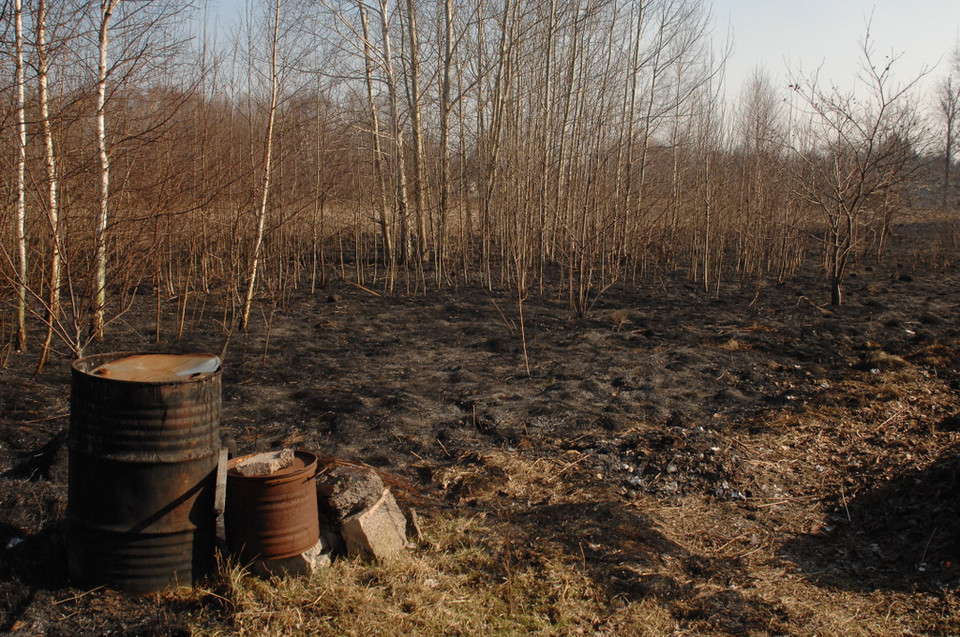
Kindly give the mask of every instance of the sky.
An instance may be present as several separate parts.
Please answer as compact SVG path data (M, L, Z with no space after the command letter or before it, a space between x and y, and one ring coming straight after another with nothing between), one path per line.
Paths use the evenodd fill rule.
M870 34L879 63L889 54L901 56L892 68L894 81L904 82L916 77L926 69L929 73L922 81L922 88L929 91L948 70L951 52L960 39L960 0L713 0L714 36L719 44L732 31L734 51L728 62L727 73L728 86L736 93L757 66L761 64L775 85L784 86L819 69L819 80L831 82L843 90L853 90L860 57L860 45L872 16Z
M880 60L887 54L902 55L893 69L895 80L904 81L914 78L924 70L929 72L920 87L931 90L936 81L946 73L951 52L960 39L960 0L713 0L714 37L718 49L731 34L734 48L726 70L728 97L737 95L743 83L758 65L762 65L776 86L784 86L798 79L798 73L808 74L820 68L820 78L846 90L853 90L860 54L859 45L872 14L871 37ZM208 0L212 13L227 21L233 19L248 0Z

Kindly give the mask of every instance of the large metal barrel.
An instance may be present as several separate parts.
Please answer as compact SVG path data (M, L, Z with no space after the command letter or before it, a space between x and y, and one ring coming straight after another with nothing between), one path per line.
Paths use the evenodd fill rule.
M257 559L282 559L305 552L316 544L319 538L319 524L315 478L318 462L317 455L306 451L296 451L292 465L268 475L260 476L243 476L236 466L249 456L233 459L227 474L226 501L224 519L227 547L246 561Z
M68 533L68 561L70 577L86 585L108 585L137 595L187 584L208 570L213 558L216 530L214 503L218 457L221 392L219 358L210 354L186 355L133 353L127 352L88 356L73 363L69 440Z

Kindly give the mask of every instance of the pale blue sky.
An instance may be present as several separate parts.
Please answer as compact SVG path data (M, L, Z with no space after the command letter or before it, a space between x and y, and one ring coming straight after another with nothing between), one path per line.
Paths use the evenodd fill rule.
M852 88L860 52L859 43L865 34L867 21L872 13L871 38L874 43L878 62L891 53L902 56L894 68L895 77L903 81L916 76L924 66L932 71L923 84L929 86L947 71L949 54L960 36L960 0L762 0L714 0L713 9L716 38L722 39L728 27L732 29L735 51L729 62L727 75L731 87L736 91L757 64L762 64L776 85L785 85L802 69L806 75L821 66L820 78L845 89Z
M719 48L731 29L733 34L734 51L727 68L728 95L737 95L744 79L761 63L777 86L784 86L802 69L806 74L821 66L820 80L830 81L843 88L851 88L859 57L858 43L864 35L868 18L873 14L871 35L880 61L890 52L903 55L895 69L895 76L903 80L916 76L923 68L932 69L923 85L930 85L946 72L950 52L960 36L960 0L713 0L714 34ZM219 15L221 23L230 21L247 0L208 0L212 13Z

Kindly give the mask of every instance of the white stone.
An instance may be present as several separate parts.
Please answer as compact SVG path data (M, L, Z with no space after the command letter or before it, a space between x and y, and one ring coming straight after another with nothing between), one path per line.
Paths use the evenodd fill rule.
M295 457L294 453L292 449L284 449L279 451L259 453L242 460L236 466L237 472L246 477L263 476L267 476L272 474L293 464Z
M379 500L374 504L363 511L344 520L341 529L348 554L360 555L377 559L389 558L399 553L407 546L406 533L406 519L389 490L384 490Z
M331 566L330 549L322 536L315 545L303 553L288 558L272 559L257 559L249 567L250 572L261 577L280 576L306 576L321 568L325 568Z

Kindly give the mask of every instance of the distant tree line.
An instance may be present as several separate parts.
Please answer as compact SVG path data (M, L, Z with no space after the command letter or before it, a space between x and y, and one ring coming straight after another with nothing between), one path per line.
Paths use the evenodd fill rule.
M662 273L682 272L705 292L720 295L724 285L791 277L810 257L822 259L832 304L841 304L843 278L855 258L881 254L893 218L916 203L910 197L937 157L940 206L953 206L960 74L957 56L937 87L934 113L922 113L915 78L896 79L897 58L877 56L868 28L861 41L862 61L856 93L844 93L814 73L780 88L759 68L732 101L724 98L724 51L714 45L709 4L699 0L254 0L231 28L209 26L205 8L174 0L8 0L3 4L2 109L0 116L0 246L0 338L6 349L38 347L41 367L54 338L79 355L137 296L152 295L159 314L175 302L181 334L188 307L216 307L223 328L245 327L257 302L276 309L297 289L317 290L333 275L378 292L411 294L455 284L513 289L520 307L529 293L560 293L580 316L613 284L642 285Z

